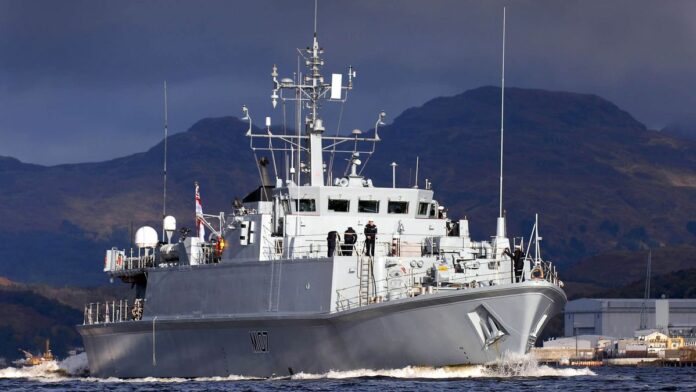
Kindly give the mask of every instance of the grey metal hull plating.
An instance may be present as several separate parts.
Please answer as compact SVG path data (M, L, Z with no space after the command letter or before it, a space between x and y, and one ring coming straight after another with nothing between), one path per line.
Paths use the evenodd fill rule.
M549 319L560 312L567 299L561 289L545 281L540 281L437 293L392 301L336 313L308 314L237 315L233 317L162 318L107 324L79 326L79 331L83 338L92 374L99 377L199 377L237 375L266 377L288 375L292 373L323 373L333 370L401 368L407 366L440 366L466 364L482 364L494 361L506 352L523 354L529 350L530 334L538 333ZM480 333L469 315L482 305L505 329L506 335L486 348Z

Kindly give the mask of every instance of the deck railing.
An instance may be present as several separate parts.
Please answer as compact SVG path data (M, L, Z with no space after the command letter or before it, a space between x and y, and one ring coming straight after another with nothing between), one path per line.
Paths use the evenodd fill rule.
M85 304L84 313L83 325L89 325L115 323L134 320L138 320L142 317L143 303L141 299L136 299L133 304L127 300L116 300Z
M367 303L361 303L360 290L360 285L355 285L336 290L336 298L335 307L336 311L340 311L401 298L432 294L444 291L463 290L494 286L504 284L517 284L529 281L546 281L562 288L564 283L559 279L555 266L550 262L541 261L524 270L520 282L515 281L511 282L506 271L493 271L475 276L458 273L453 274L446 282L430 282L424 285L423 278L428 276L428 272L406 273L395 278L387 278L377 281L370 281L368 299Z
M168 262L157 258L152 250L146 253L141 253L140 249L130 249L130 255L124 257L114 264L114 268L109 272L118 274L120 272L129 272L162 266L179 265L179 262ZM197 265L214 264L220 262L220 257L214 245L210 244L200 244L200 254L197 258ZM127 251L123 250L121 254L125 255ZM119 251L115 248L112 248L112 251Z

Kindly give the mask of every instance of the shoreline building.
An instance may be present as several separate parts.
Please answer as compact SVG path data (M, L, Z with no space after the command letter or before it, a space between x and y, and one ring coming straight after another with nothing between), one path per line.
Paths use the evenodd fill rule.
M565 308L564 321L564 336L589 335L597 335L612 336L617 338L634 337L637 331L641 329L641 314L645 308L647 322L645 329L662 331L669 335L670 331L679 332L696 329L696 299L619 299L583 298L568 302Z

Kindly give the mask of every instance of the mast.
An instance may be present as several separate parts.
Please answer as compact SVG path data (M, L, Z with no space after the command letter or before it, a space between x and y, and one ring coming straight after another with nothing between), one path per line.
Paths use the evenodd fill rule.
M502 58L501 81L501 103L500 126L500 166L499 189L499 215L497 220L496 237L505 237L506 233L505 226L505 220L503 214L503 173L504 151L504 100L505 78L505 49L506 27L506 9L504 6L503 11L503 25Z
M322 139L322 135L325 129L323 125L323 121L319 116L318 109L319 107L318 102L325 89L323 85L323 79L320 70L324 63L320 56L323 51L319 46L317 35L317 1L315 0L314 15L314 30L312 47L305 50L310 55L306 62L309 71L304 81L310 83L307 89L309 97L307 104L307 108L309 112L308 116L305 120L305 129L310 138L310 182L312 186L320 186L324 185L323 172Z
M168 125L167 90L167 84L165 79L164 84L164 152L163 175L163 193L162 216L163 220L166 216L166 207L167 185L167 157ZM162 233L162 238L165 239L165 229L163 224Z
M355 133L350 137L338 135L332 136L324 136L325 127L320 112L322 101L346 103L348 92L353 89L353 80L356 76L355 69L349 65L347 77L339 73L332 73L328 83L321 72L324 65L322 57L323 51L319 44L317 31L318 5L315 0L314 18L313 23L314 31L311 45L302 50L298 50L298 69L293 78L280 78L277 65L273 66L271 74L273 85L271 95L272 107L276 107L280 99L284 106L287 101L295 101L296 119L297 123L295 135L283 134L274 135L269 126L264 134L256 134L250 126L246 134L250 139L250 148L254 151L279 151L290 152L290 176L298 187L302 185L302 172L307 169L301 158L305 154L309 156L309 184L316 187L325 186L324 173L323 151L330 149L333 153L346 153L356 156L360 153L374 154L376 142L380 141L378 134L378 126L384 124L385 113L380 111L373 137L360 137L361 132ZM254 139L281 139L283 147L277 148L269 142L265 147L254 143ZM372 148L368 150L357 150L357 143L372 143ZM306 67L305 74L299 71L300 55ZM248 110L243 106L244 119L248 119ZM347 150L348 143L355 143L355 148ZM322 145L327 140L327 146ZM304 132L302 123L304 118ZM348 83L343 83L346 78Z

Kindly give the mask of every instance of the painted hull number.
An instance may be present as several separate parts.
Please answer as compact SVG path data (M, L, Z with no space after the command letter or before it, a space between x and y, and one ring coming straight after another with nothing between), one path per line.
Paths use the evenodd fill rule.
M252 349L254 353L269 353L269 346L268 331L250 331L250 338Z

